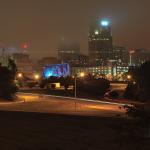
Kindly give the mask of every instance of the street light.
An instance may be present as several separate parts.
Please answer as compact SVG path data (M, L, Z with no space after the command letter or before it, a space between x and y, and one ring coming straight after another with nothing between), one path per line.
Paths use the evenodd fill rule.
M75 86L74 84L75 90L75 111L76 113L77 104L76 100L77 96L77 75L74 76L75 82ZM83 78L85 75L84 71L83 73L82 71L79 76L79 77Z
M131 75L127 75L127 81L129 82L133 81L132 78L132 76Z
M17 76L17 78L22 78L23 76L23 74L22 73L18 73Z
M131 75L127 75L127 79L130 80L131 80L132 76Z
M85 75L84 71L83 73L82 71L80 74L80 78L81 76L83 78Z
M40 75L36 74L34 76L35 80L39 80L40 79Z
M74 84L75 88L75 99L77 96L77 75L74 76L75 80L75 86ZM85 75L84 71L83 73L82 71L79 75L79 77L83 78Z

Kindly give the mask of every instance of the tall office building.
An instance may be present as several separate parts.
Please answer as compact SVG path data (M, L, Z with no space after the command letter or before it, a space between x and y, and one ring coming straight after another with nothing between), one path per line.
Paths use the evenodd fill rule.
M107 65L108 61L114 58L112 56L113 41L112 38L111 29L110 25L108 21L101 21L101 23L98 23L98 22L90 27L89 42L88 40L89 45L89 49L90 63L93 65L100 65L104 66Z

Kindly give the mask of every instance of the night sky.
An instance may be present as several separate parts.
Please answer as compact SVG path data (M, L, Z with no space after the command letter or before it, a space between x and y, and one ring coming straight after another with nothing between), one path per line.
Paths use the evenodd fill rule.
M93 18L97 17L101 19L105 18L111 22L112 26L112 30L114 41L114 45L119 45L134 48L143 48L150 49L150 0L0 0L0 44L10 47L14 47L18 46L23 42L28 42L30 46L28 52L35 58L39 58L43 56L56 56L56 50L59 44L62 39L76 41L80 42L81 46L81 51L86 54L88 50L87 42L88 38L88 34L89 26L93 19Z

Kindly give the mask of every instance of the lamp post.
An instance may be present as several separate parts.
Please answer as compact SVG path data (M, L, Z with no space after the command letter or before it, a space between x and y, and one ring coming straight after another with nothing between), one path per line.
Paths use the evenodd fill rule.
M24 84L24 78L23 73L19 72L19 74L18 72L15 78L16 82L17 80L18 86L18 87L22 87Z
M75 85L74 83L75 91L75 99L77 96L77 75L74 76L75 80ZM83 78L85 75L84 71L83 73L82 71L79 76L79 77Z
M74 86L75 90L74 95L75 93L75 99L77 96L77 75L75 75L74 79L75 77L75 81Z
M75 97L75 113L77 109L77 100L76 102L77 94L77 75L75 75L74 78L75 84L74 82L75 93L74 91ZM82 78L85 76L84 72L81 72L80 75L81 79Z

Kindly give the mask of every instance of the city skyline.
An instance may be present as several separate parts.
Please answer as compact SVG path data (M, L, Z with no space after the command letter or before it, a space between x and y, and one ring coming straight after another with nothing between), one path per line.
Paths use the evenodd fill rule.
M41 2L41 1L30 0L30 2L24 1L15 0L8 3L9 0L1 1L0 11L1 9L0 18L1 16L0 41L1 45L12 47L20 46L20 44L26 42L30 45L28 50L32 57L37 58L44 56L50 55L55 56L57 55L57 49L59 44L62 39L68 39L79 42L81 46L81 52L87 54L88 50L88 39L89 27L92 22L95 18L103 19L107 19L111 23L114 42L113 40L113 45L124 46L130 48L143 48L150 49L149 40L150 36L147 31L150 31L150 20L148 16L149 12L149 2L145 1L145 3L140 1L141 0L136 0L121 2L118 0L112 2L106 1L91 0L87 0L86 3L83 1L72 1L68 0L56 1L50 1L46 0Z

